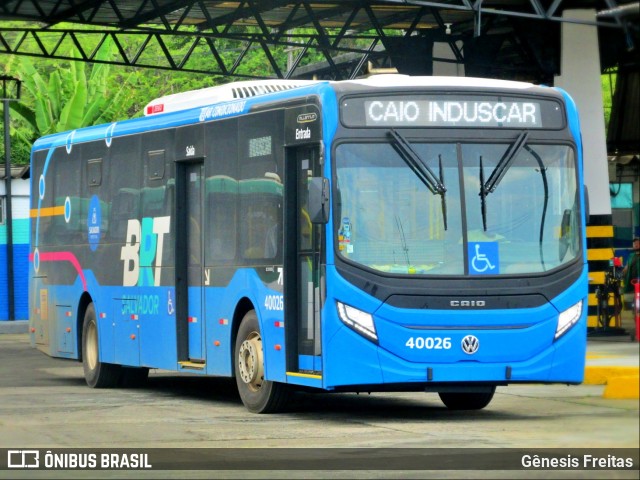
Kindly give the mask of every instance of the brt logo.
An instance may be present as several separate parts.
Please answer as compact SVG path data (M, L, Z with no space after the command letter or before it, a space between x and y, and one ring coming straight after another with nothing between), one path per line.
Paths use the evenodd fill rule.
M126 242L121 251L121 260L124 261L123 280L123 286L160 286L164 237L170 230L170 216L150 218L146 217L142 219L142 223L136 219L128 219Z

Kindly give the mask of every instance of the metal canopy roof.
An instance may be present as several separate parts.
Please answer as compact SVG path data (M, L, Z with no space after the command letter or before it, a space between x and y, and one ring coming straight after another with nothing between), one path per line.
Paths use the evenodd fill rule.
M198 0L0 0L0 54L24 55L54 59L70 59L158 69L190 71L238 78L331 79L355 78L366 73L368 67L396 67L401 73L431 75L434 60L462 63L468 76L521 80L550 84L560 69L560 29L563 21L597 25L600 39L601 70L636 76L632 81L619 82L622 86L637 85L637 75L640 70L640 44L639 33L640 2L625 0L398 0L376 1L352 0L250 0L236 1ZM615 132L610 131L610 152L624 144L624 150L640 148L640 135L622 133L633 121L627 114L623 123L617 121L619 114L630 108L625 101L630 96L623 92L623 100L615 101L612 115ZM588 23L571 17L571 10L587 8L600 12ZM444 58L433 58L433 43L448 45L450 53ZM116 45L115 54L108 58L104 55L108 41Z
M39 22L43 27L24 26L14 23L0 27L0 53L62 59L74 57L87 61L103 61L123 65L209 73L235 77L308 78L314 74L323 78L342 79L362 75L369 60L376 66L399 66L412 72L429 67L427 62L409 58L430 54L432 42L444 42L450 45L453 57L472 74L549 83L559 68L559 23L578 21L562 14L568 9L583 8L615 12L595 17L591 23L598 26L604 39L603 68L632 63L637 67L637 58L626 51L637 42L637 27L626 20L634 11L620 16L620 7L638 9L638 2L611 0L449 0L442 1L400 0L376 1L350 0L262 0L230 1L196 0L0 0L0 19ZM108 37L117 45L117 58L106 60L100 58L101 47ZM259 73L245 64L248 50L260 51L263 61ZM95 28L88 32L83 25L91 25Z

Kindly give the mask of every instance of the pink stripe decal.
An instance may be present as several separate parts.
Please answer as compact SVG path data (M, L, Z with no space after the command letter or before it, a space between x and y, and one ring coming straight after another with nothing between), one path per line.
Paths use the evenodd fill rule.
M66 261L72 264L79 276L82 282L83 287L83 291L87 291L86 279L83 272L80 264L77 258L73 253L69 252L43 252L39 254L41 262L45 262L49 261L53 262L58 261ZM33 253L29 253L29 261L33 263Z

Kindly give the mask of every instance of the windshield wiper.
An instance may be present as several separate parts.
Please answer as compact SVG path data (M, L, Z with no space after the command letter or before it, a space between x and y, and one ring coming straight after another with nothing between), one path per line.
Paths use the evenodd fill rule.
M403 251L405 256L405 258L407 265L408 270L411 265L409 257L409 250L401 220L397 214L395 216L396 224L399 233Z
M447 231L447 214L445 194L446 190L444 180L441 155L439 155L439 176L437 176L415 151L407 140L398 132L394 129L390 129L389 134L395 142L392 145L397 152L418 178L429 190L432 194L441 196L441 200L444 228Z
M480 185L481 209L484 231L487 231L486 220L486 198L488 194L494 192L500 182L509 168L512 161L520 152L525 145L529 135L529 131L523 131L509 147L505 152L485 183L484 178L482 156L480 156Z
M544 229L549 197L549 189L546 171L547 170L541 158L538 153L528 146L525 146L526 150L531 154L538 164L542 178L544 191L544 201L539 236L539 251L541 263L545 270L545 266L543 246Z

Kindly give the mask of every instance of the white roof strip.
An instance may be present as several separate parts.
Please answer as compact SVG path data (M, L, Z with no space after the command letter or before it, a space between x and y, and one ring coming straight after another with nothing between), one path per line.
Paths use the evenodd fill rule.
M144 111L146 116L164 113L180 111L192 108L207 106L218 103L254 97L320 83L320 81L304 80L257 80L255 81L243 81L181 93L169 95L155 99L146 105ZM398 74L375 75L365 79L344 81L374 87L461 87L484 88L500 88L520 90L535 87L533 84L520 82L466 77L415 77Z
M350 80L351 83L375 87L456 87L489 88L524 89L536 86L530 83L516 81L471 77L424 76L411 76L400 74L379 74L363 79Z
M270 93L288 90L317 83L316 81L304 80L261 80L259 81L248 81L238 82L160 97L149 102L144 109L145 116L156 115L156 114L180 111L192 108L200 107L233 100L253 97Z

